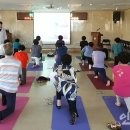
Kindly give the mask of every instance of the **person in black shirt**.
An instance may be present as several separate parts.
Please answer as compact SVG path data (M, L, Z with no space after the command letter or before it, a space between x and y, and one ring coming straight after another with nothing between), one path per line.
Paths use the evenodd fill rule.
M85 59L84 58L84 54L83 56L82 49L86 46L88 46L88 41L86 40L86 36L82 36L82 41L80 41L81 53L81 60Z
M82 36L82 41L80 41L80 43L81 51L87 44L88 46L88 41L86 41L86 36Z

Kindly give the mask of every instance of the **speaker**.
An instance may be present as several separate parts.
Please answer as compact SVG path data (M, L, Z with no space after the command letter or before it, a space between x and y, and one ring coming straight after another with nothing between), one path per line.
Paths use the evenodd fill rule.
M120 21L121 16L121 12L119 11L114 11L113 14L113 20L116 24L117 21Z

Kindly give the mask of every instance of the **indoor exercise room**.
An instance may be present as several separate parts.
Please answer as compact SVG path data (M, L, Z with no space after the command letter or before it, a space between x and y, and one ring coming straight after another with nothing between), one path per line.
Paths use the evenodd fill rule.
M130 72L130 38L129 34L130 26L130 1L114 0L107 1L107 0L92 1L86 0L72 0L68 1L64 0L60 1L56 0L44 0L16 1L1 0L0 3L0 103L0 130L82 130L130 130L130 82L129 78Z

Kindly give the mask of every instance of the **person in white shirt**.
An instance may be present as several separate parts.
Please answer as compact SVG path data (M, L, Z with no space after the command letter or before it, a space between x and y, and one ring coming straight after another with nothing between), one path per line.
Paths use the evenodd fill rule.
M2 27L2 23L3 24L0 20L0 44L3 44L5 42L3 41L7 39L7 37L6 30Z

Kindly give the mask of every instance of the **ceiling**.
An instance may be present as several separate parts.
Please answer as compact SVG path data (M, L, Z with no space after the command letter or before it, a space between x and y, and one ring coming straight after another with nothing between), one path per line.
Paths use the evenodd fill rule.
M96 10L119 10L129 9L130 7L130 0L11 0L0 0L0 10L12 10L25 11L42 12L66 12L77 11L81 11Z

